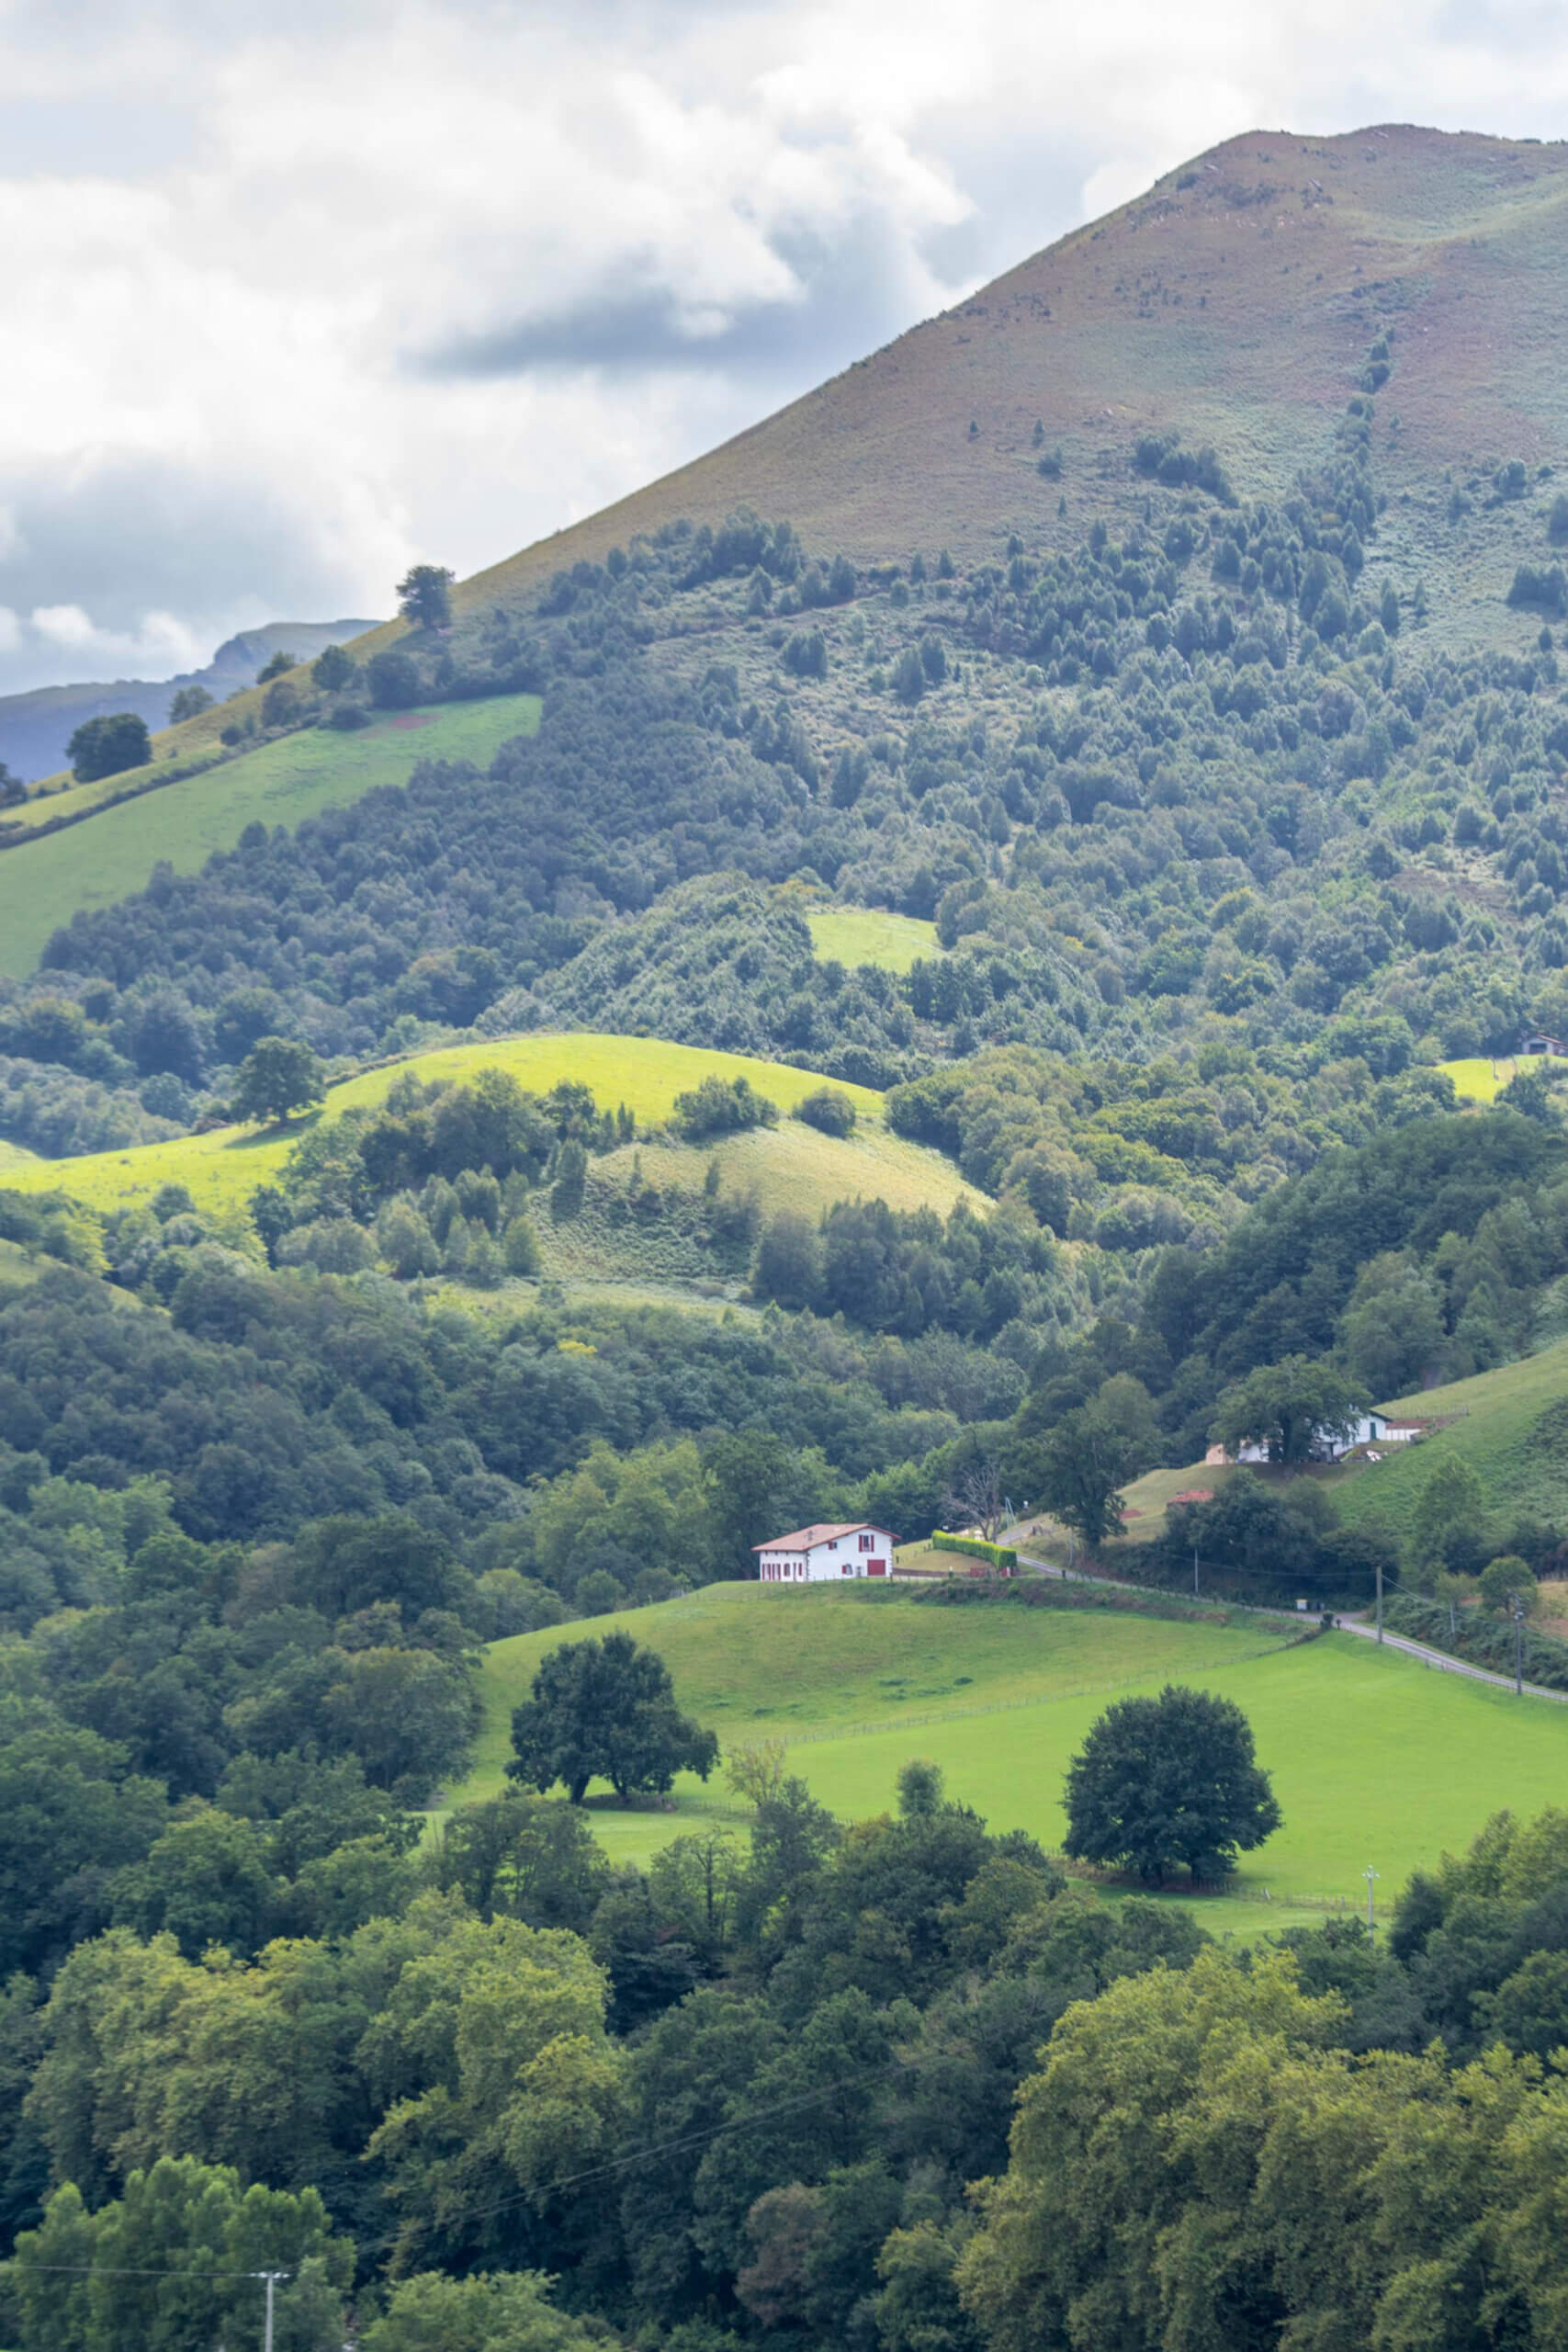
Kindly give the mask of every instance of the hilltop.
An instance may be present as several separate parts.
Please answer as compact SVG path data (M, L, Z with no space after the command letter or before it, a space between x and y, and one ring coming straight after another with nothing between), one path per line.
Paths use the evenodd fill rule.
M871 565L944 544L966 562L996 556L1014 532L1045 549L1075 546L1097 520L1124 529L1143 503L1125 457L1138 435L1179 428L1189 449L1211 443L1239 488L1266 500L1289 494L1305 453L1326 438L1371 342L1393 331L1400 370L1379 446L1399 559L1453 580L1453 631L1498 619L1479 543L1456 557L1447 515L1450 485L1517 458L1529 473L1568 458L1568 391L1556 351L1555 322L1568 301L1568 148L1400 125L1322 139L1253 131L1191 159L1132 202L1072 233L716 450L465 583L463 601L513 600L560 570L682 516L716 526L739 505L789 517L804 537ZM1061 474L1039 475L1041 451L1062 458Z
M1326 139L1251 131L1190 160L1130 203L1069 234L712 452L458 583L459 613L525 609L555 574L682 520L716 528L739 507L789 519L807 544L841 549L857 566L886 565L944 546L965 565L997 559L1013 536L1045 552L1072 549L1099 524L1119 534L1141 516L1146 491L1127 459L1141 437L1179 435L1189 457L1208 445L1236 488L1258 499L1282 501L1332 430L1372 342L1397 344L1398 383L1378 433L1386 562L1424 579L1433 628L1449 642L1511 640L1505 595L1520 549L1540 552L1544 481L1568 457L1568 390L1556 356L1553 323L1568 300L1568 146L1388 124ZM169 748L220 756L211 715L170 733ZM363 658L399 640L400 623L368 629L354 649ZM1495 477L1514 464L1523 484L1499 500Z

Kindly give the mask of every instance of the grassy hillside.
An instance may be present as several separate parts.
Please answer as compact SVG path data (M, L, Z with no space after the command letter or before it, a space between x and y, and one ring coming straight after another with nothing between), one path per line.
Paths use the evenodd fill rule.
M918 1754L942 1764L953 1796L973 1804L998 1828L1021 1827L1056 1848L1065 1831L1058 1800L1064 1771L1090 1724L1116 1695L1179 1679L1235 1698L1247 1713L1280 1800L1286 1826L1240 1873L1239 1893L1275 1897L1274 1924L1304 1898L1365 1900L1359 1874L1371 1861L1382 1873L1385 1903L1413 1868L1466 1842L1492 1809L1506 1804L1526 1815L1558 1798L1568 1760L1568 1712L1463 1683L1345 1635L1289 1646L1259 1622L1185 1623L1134 1616L1005 1608L941 1611L906 1599L826 1591L783 1593L748 1585L713 1587L680 1603L495 1645L487 1657L484 1729L471 1778L450 1801L493 1793L504 1770L511 1709L525 1692L539 1657L558 1642L621 1624L668 1659L682 1703L727 1740L787 1737L791 1764L822 1801L848 1817L887 1808L899 1765ZM595 1826L615 1854L644 1855L691 1824L678 1814L595 1812ZM680 1789L682 1803L731 1804L717 1780ZM1248 1903L1223 1915L1247 1933L1264 1924Z
M791 516L809 543L840 546L862 562L947 544L960 556L996 555L1011 530L1034 542L1073 544L1097 516L1127 520L1142 494L1121 458L1132 435L1174 424L1192 448L1208 440L1257 496L1283 494L1307 452L1323 446L1377 326L1395 321L1402 345L1396 425L1383 428L1394 492L1382 531L1389 564L1425 574L1436 605L1452 600L1454 622L1492 634L1505 624L1497 563L1517 513L1478 513L1459 534L1449 526L1447 466L1462 475L1516 455L1529 467L1560 460L1568 439L1568 399L1551 325L1568 302L1568 148L1392 126L1325 139L1279 132L1244 134L1169 174L1145 195L1065 239L705 458L464 583L459 605L516 600L555 571L681 515L716 523L740 503ZM1032 431L1037 419L1062 474L1042 481Z
M564 1078L588 1084L602 1106L626 1104L644 1125L667 1120L678 1094L694 1089L705 1076L745 1077L785 1114L823 1082L813 1071L660 1041L571 1033L526 1036L439 1049L364 1073L330 1090L321 1118L380 1102L401 1072L457 1078L488 1067L508 1069L526 1090L544 1091ZM891 1136L881 1121L882 1098L869 1089L844 1085L861 1117L854 1136L841 1143L784 1115L777 1128L723 1139L716 1150L728 1189L756 1189L765 1206L788 1204L814 1211L833 1199L882 1195L896 1206L949 1208L959 1196L979 1199L940 1155ZM20 1153L2 1170L6 1182L22 1191L66 1190L92 1208L105 1209L172 1181L186 1184L199 1209L219 1212L240 1210L255 1187L275 1176L308 1122L296 1120L285 1132L231 1127L120 1152L49 1162ZM660 1183L700 1190L712 1148L644 1147L644 1172ZM656 1271L638 1257L621 1266L574 1248L566 1227L554 1272L637 1280ZM615 1168L629 1152L593 1164Z
M538 727L539 699L525 695L400 712L351 735L320 729L303 729L110 807L101 804L132 782L156 782L156 770L137 771L28 803L26 815L36 823L81 813L85 821L0 851L0 971L20 977L33 967L51 933L79 910L106 906L145 886L159 861L193 873L216 851L233 847L251 822L290 827L326 808L343 805L380 786L403 784L422 758L466 758L486 766L502 741Z
M899 974L908 972L917 959L942 954L934 924L880 910L851 908L835 908L810 914L807 919L818 957L837 960L850 967L870 965Z
M1545 1057L1538 1056L1517 1056L1494 1059L1483 1057L1446 1062L1438 1066L1453 1081L1459 1099L1489 1105L1514 1076L1541 1067Z
M1348 1522L1377 1524L1397 1538L1404 1531L1415 1500L1441 1461L1452 1457L1466 1461L1479 1474L1491 1509L1503 1515L1531 1513L1560 1523L1568 1519L1568 1340L1482 1375L1393 1401L1393 1409L1427 1419L1458 1417L1416 1447L1387 1453L1382 1463L1356 1466L1336 1476L1332 1484L1341 1514Z
M1137 433L1178 427L1190 449L1209 441L1254 496L1286 495L1304 458L1325 447L1373 334L1393 322L1403 344L1396 416L1378 454L1392 481L1375 564L1426 581L1437 627L1447 636L1502 636L1520 509L1478 507L1454 530L1447 469L1464 482L1517 456L1532 472L1568 447L1568 397L1553 323L1568 306L1568 146L1385 125L1331 138L1250 131L1168 173L1144 195L1064 239L701 458L479 573L454 592L458 613L527 603L550 576L682 516L716 525L740 505L792 518L806 541L873 564L947 545L961 560L994 559L1015 530L1033 545L1073 547L1095 521L1131 523L1144 498L1123 458ZM176 763L215 752L221 718L210 712L155 739L160 756ZM354 644L361 661L405 633L392 621ZM1061 471L1040 477L1041 448Z

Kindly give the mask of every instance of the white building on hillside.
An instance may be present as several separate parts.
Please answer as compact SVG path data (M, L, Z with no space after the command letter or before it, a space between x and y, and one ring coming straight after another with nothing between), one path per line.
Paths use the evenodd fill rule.
M790 1582L835 1581L846 1577L887 1577L892 1570L895 1539L889 1532L863 1522L844 1524L819 1524L801 1529L752 1548L758 1557L760 1580Z
M1394 1445L1416 1442L1427 1434L1427 1423L1395 1421L1378 1412L1360 1414L1348 1430L1332 1430L1321 1428L1314 1431L1310 1458L1319 1464L1337 1462L1353 1450L1371 1444ZM1252 1441L1238 1447L1235 1459L1241 1464L1266 1464L1270 1458L1268 1444Z

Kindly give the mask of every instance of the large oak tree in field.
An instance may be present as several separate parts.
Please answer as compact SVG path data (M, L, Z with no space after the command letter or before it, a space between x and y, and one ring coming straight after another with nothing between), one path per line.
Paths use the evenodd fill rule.
M1177 1865L1186 1865L1196 1881L1220 1878L1233 1866L1238 1850L1255 1848L1280 1826L1281 1815L1266 1772L1257 1764L1251 1726L1235 1702L1184 1687L1168 1685L1157 1699L1134 1698L1113 1704L1097 1722L1069 1769L1065 1796L1069 1826L1065 1851L1076 1858L1133 1871L1147 1881L1156 1882Z
M705 1780L718 1758L715 1735L679 1713L668 1668L656 1654L618 1631L602 1638L561 1645L543 1661L534 1679L531 1697L513 1713L513 1759L507 1767L510 1777L543 1791L563 1781L573 1803L581 1803L591 1778L607 1778L623 1802L635 1793L666 1792L680 1770L691 1770Z

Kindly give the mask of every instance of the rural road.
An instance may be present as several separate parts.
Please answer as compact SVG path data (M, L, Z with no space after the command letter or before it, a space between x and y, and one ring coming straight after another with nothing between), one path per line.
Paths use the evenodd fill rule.
M1512 1691L1514 1677L1486 1669L1385 1629L1382 1645L1396 1649L1436 1669ZM1376 1643L1376 1625L1360 1618L1341 1615L1337 1621L1339 1630ZM1067 1572L1061 1566L1019 1553L1020 1566L1044 1577L1066 1579ZM1568 1693L1526 1681L1521 1695L1540 1698L1562 1705L1568 1705Z
M1485 1669L1410 1639L1385 1631L1382 1643L1438 1669L1510 1690L1514 1688L1514 1677ZM1340 1630L1374 1642L1377 1638L1375 1625L1359 1618L1341 1616L1337 1621ZM1568 1693L1527 1682L1523 1686L1523 1695L1537 1697L1561 1704L1568 1704Z

